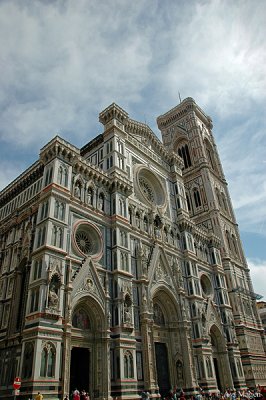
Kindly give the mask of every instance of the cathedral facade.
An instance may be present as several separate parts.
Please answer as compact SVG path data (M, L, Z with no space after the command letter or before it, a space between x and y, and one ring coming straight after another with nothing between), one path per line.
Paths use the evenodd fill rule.
M114 103L99 114L104 132L80 149L57 136L41 149L38 160L2 191L0 201L0 398L13 397L12 384L15 377L21 377L20 398L26 399L40 392L48 399L58 399L76 388L88 391L92 399L139 399L142 391L149 391L152 397L164 396L174 388L183 389L186 396L196 393L201 389L211 393L233 388L237 389L266 384L265 338L256 307L256 299L242 247L228 190L212 132L212 121L190 97L156 119L163 138L161 142L147 125L130 119L127 113Z

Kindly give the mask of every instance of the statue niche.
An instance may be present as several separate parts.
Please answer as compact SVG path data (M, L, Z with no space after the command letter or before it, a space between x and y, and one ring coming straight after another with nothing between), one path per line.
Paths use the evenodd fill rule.
M132 320L131 311L132 301L129 295L128 294L125 296L124 305L124 323L127 324L131 324Z
M60 278L57 276L59 275L53 275L50 282L49 286L48 301L48 307L54 309L58 309L59 303L59 296L60 282Z

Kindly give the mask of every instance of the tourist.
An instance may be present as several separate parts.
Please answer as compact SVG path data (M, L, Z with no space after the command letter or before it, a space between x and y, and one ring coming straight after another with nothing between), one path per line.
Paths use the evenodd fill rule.
M80 400L80 393L77 388L76 388L73 393L73 400Z
M35 397L35 400L43 400L43 396L39 391L38 393Z

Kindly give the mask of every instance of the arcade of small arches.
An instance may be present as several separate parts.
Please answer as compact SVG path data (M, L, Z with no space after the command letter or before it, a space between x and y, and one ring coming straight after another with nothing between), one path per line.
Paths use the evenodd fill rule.
M74 183L73 188L73 193L74 197L87 204L99 209L99 210L104 211L106 210L106 194L101 190L96 190L96 187L92 184L90 182L85 184L82 178L81 177L77 177Z
M142 209L139 209L134 206L130 205L128 211L129 217L129 221L131 225L144 232L154 235L157 239L161 239L166 241L173 245L179 243L180 239L180 234L176 230L171 228L170 224L163 224L161 219L158 214L152 218L149 213L145 213Z

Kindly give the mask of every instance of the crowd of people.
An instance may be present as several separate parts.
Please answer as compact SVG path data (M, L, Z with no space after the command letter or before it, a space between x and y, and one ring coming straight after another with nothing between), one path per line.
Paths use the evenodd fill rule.
M77 389L76 389L70 393L70 399L67 394L64 399L65 400L90 400L90 398L89 393L84 390L81 391L81 392Z
M231 390L229 389L224 392L212 393L205 392L200 389L199 394L192 396L188 396L184 394L183 390L175 390L164 397L164 400L182 400L190 398L190 400L261 400L266 399L266 393L260 388L258 388L253 390L249 389L245 390Z
M245 390L231 390L229 389L224 392L212 393L204 392L201 388L198 395L191 396L186 395L182 389L175 389L167 394L162 400L266 400L266 387L259 387L253 390L249 389ZM90 400L89 393L84 390L80 391L76 389L70 393L70 398L67 394L64 398L64 400ZM149 391L142 391L141 396L142 400L147 400L151 397ZM43 395L39 393L35 396L35 400L43 400Z

